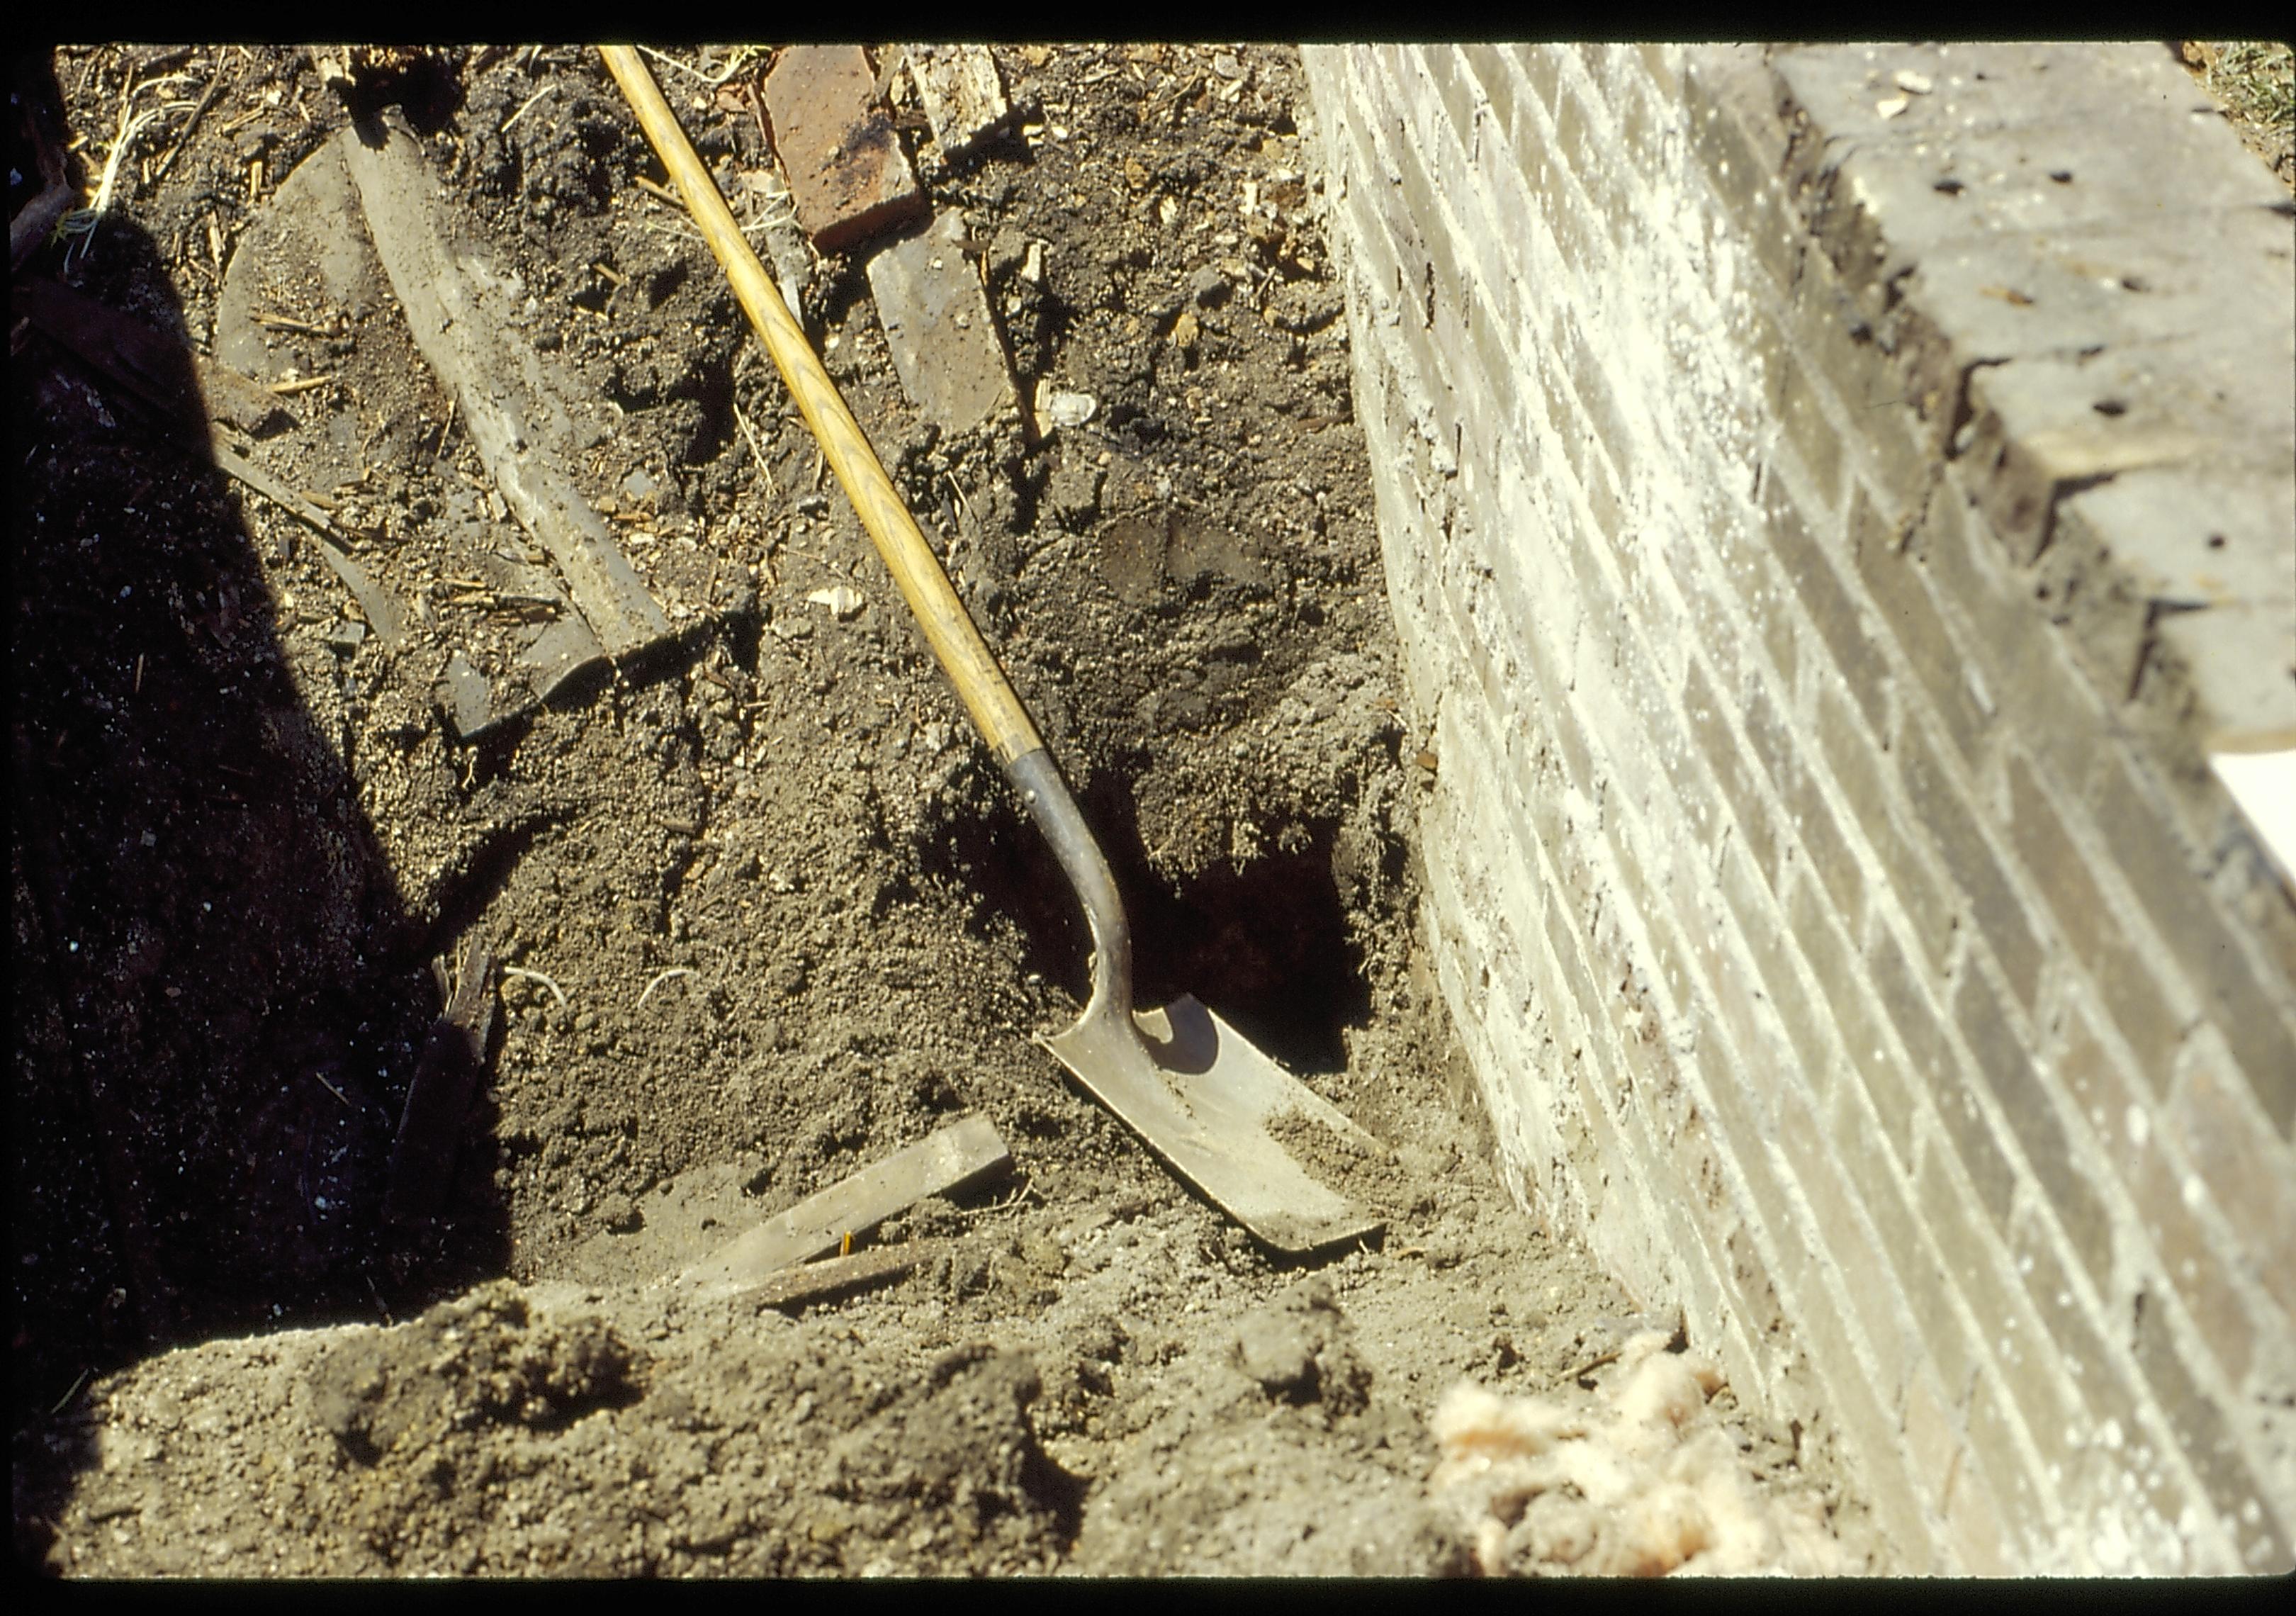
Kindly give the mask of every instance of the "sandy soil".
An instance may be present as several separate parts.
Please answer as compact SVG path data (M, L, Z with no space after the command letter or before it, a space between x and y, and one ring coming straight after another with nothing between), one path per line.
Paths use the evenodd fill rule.
M13 1451L18 1559L62 1574L1382 1572L1721 1565L1686 1526L1672 1559L1620 1559L1586 1522L1556 1535L1528 1492L1446 1489L1429 1416L1462 1379L1510 1396L1616 1400L1658 1338L1687 1363L1696 1349L1506 1199L1416 939L1415 809L1431 767L1396 670L1339 295L1322 237L1295 54L1281 48L996 47L1016 127L962 163L944 162L896 74L895 119L936 207L961 209L1019 379L1094 398L1092 419L1039 439L1011 414L954 439L922 425L894 375L859 250L811 265L808 323L1104 838L1135 918L1144 1003L1193 990L1391 1148L1318 1165L1388 1218L1385 1239L1312 1264L1282 1263L1178 1182L1029 1040L1073 1017L1086 949L1071 898L946 686L691 226L638 181L662 174L593 53L550 48L457 52L420 62L395 90L473 240L527 290L527 335L604 411L573 472L676 620L668 644L465 742L439 705L448 657L499 673L550 616L515 584L537 562L371 265L336 265L291 177L349 119L307 53L270 49L62 49L55 77L91 190L128 112L148 109L99 226L27 267L161 332L198 361L232 452L327 504L412 627L395 649L368 627L309 529L230 477L135 389L37 328L11 359L15 945ZM968 1112L988 1115L1011 1145L1010 1176L861 1233L864 1246L940 1242L902 1282L811 1308L698 1300L650 1282L693 1253ZM483 942L511 968L443 1213L409 1228L381 1215L392 1133L443 994L435 962ZM1849 1569L1886 1567L1825 1430L1767 1431L1721 1387L1669 1426L1831 1544ZM772 166L741 90L766 63L690 49L655 69L706 157L730 178ZM213 362L226 353L270 402L223 411Z

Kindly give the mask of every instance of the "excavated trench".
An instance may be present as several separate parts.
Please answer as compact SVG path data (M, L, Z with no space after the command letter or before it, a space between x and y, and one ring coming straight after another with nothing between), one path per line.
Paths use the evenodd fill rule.
M1339 304L1297 121L1298 61L1281 47L995 48L1017 111L1004 144L947 164L914 117L900 135L935 207L962 209L1021 387L1093 398L1086 428L936 432L903 396L858 258L823 266L808 306L833 369L1078 785L1131 910L1142 1002L1196 993L1382 1142L1312 1165L1386 1220L1386 1242L1279 1264L1066 1079L1030 1038L1074 1015L1088 948L1073 897L992 771L769 368L747 357L716 266L645 180L661 176L593 53L555 47L451 53L458 86L418 140L470 237L530 291L528 334L618 417L572 470L646 579L690 610L665 644L463 741L441 704L447 653L508 667L538 616L503 579L536 562L388 302L350 321L291 256L271 198L348 120L308 52L102 47L59 53L69 126L112 131L152 73L200 71L220 87L161 176L135 183L84 252L33 269L212 358L234 272L270 404L231 453L359 524L348 553L410 611L408 644L383 644L299 521L150 432L119 378L43 328L11 366L17 554L16 878L14 1522L19 1562L70 1574L1413 1571L1465 1565L1478 1513L1431 1491L1431 1410L1456 1381L1583 1399L1576 1374L1635 1330L1636 1301L1513 1208L1458 1114L1454 1038L1414 937L1418 742L1395 666ZM1010 1168L863 1230L861 1252L914 1259L873 1285L782 1307L681 1299L661 1275L970 1114L995 1125ZM493 1029L436 1216L395 1227L380 1212L395 1126L459 949L494 952ZM728 57L683 52L676 107L732 177L771 162ZM1841 1476L1811 1475L1719 1393L1703 1414L1766 1489L1817 1489L1849 1529L1860 1509Z

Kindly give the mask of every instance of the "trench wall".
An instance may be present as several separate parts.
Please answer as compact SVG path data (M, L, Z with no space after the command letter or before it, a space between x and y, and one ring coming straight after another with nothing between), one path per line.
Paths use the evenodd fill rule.
M2296 1557L2296 906L2262 835L2222 783L2223 760L2296 748L2296 306L2290 201L2161 46L1812 47L1309 46L1311 103L1406 676L1437 767L1423 812L1427 945L1477 1072L1514 1194L1590 1243L1650 1305L1677 1304L1743 1395L1812 1441L1841 1443L1906 1563L1947 1571L2286 1571Z

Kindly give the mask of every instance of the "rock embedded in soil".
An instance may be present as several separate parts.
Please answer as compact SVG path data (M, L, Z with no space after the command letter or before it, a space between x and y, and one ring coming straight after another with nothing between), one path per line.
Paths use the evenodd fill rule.
M904 390L926 421L946 434L969 433L1017 399L981 282L964 250L967 244L962 216L951 211L941 214L922 232L883 246L869 259L868 278L895 369Z

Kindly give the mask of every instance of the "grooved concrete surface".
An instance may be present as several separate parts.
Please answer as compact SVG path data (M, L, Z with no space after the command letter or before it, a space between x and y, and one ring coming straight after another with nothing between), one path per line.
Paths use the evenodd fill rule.
M1516 1194L1583 1234L1649 1303L1682 1302L1694 1338L1777 1417L1851 1450L1880 1516L1911 1563L1971 1571L2286 1571L2296 1547L2296 903L2206 759L2296 745L2296 212L2161 46L1382 46L1306 51L1398 632L1439 776L1425 816L1431 952L1472 1056Z

